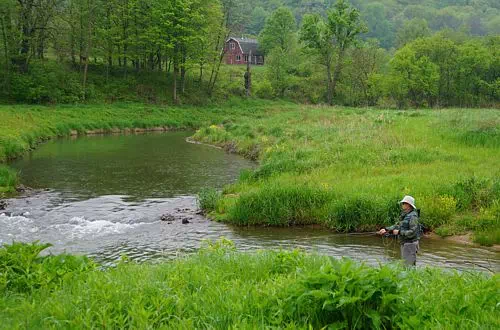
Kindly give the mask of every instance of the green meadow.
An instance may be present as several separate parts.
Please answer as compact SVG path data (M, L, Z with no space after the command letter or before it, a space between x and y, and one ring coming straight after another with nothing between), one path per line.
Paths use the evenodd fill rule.
M115 267L103 270L86 258L66 255L40 257L38 253L47 246L23 244L6 245L0 248L0 329L78 329L83 328L246 329L386 329L391 328L418 329L498 329L500 323L498 304L500 284L498 275L471 272L461 273L429 268L407 270L396 264L371 267L348 260L335 260L325 256L310 255L297 251L278 251L264 250L251 253L237 252L232 242L222 239L216 242L207 242L196 254L155 265L130 263L125 259Z
M9 105L0 106L0 159L4 160L20 155L45 139L96 129L110 132L116 129L166 127L170 129L198 129L192 138L198 141L223 147L227 152L235 152L259 162L257 170L242 172L238 181L219 192L208 187L200 193L200 204L213 219L239 225L264 225L281 226L317 224L342 232L371 231L396 221L399 212L397 202L405 193L415 196L425 227L443 236L473 231L475 240L483 245L499 244L500 235L500 111L495 109L390 110L298 105L293 103L234 99L220 105L172 107L132 104L65 106L45 107L41 106ZM17 181L14 173L3 165L0 169L0 193L12 192Z

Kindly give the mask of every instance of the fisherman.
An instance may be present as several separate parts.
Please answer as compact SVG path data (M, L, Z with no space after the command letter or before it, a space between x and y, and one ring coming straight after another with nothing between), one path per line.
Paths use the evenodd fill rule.
M419 249L420 229L419 218L415 203L415 199L411 196L406 196L399 202L402 210L399 223L400 224L381 229L378 233L381 235L392 232L392 234L398 236L400 241L401 255L407 265L412 266L416 266L416 255Z

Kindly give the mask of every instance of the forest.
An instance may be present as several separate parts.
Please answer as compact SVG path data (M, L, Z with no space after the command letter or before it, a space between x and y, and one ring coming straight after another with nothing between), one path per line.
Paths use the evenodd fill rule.
M323 103L352 106L407 107L496 107L500 98L500 5L494 0L409 1L321 0L261 0L250 3L240 0L173 0L167 1L145 0L4 0L0 5L0 72L0 98L3 102L49 104L90 102L139 101L162 104L200 104L223 101L231 97L245 96L244 66L232 67L224 64L224 42L231 36L257 38L266 57L266 66L252 68L252 97L268 99L282 98L301 103Z

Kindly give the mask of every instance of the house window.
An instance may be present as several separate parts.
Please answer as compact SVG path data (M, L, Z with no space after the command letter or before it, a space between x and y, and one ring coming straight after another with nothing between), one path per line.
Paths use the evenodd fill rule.
M231 44L231 49L235 50L233 49L235 49L235 44L233 41Z
M244 55L244 61L247 62L248 62L248 55Z
M241 61L241 56L240 55L236 55L236 61Z

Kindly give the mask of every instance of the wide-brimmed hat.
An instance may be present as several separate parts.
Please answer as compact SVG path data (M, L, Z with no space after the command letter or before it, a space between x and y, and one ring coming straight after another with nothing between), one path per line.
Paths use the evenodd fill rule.
M399 202L399 204L406 203L410 205L415 209L416 209L415 203L415 199L411 196L407 195Z

